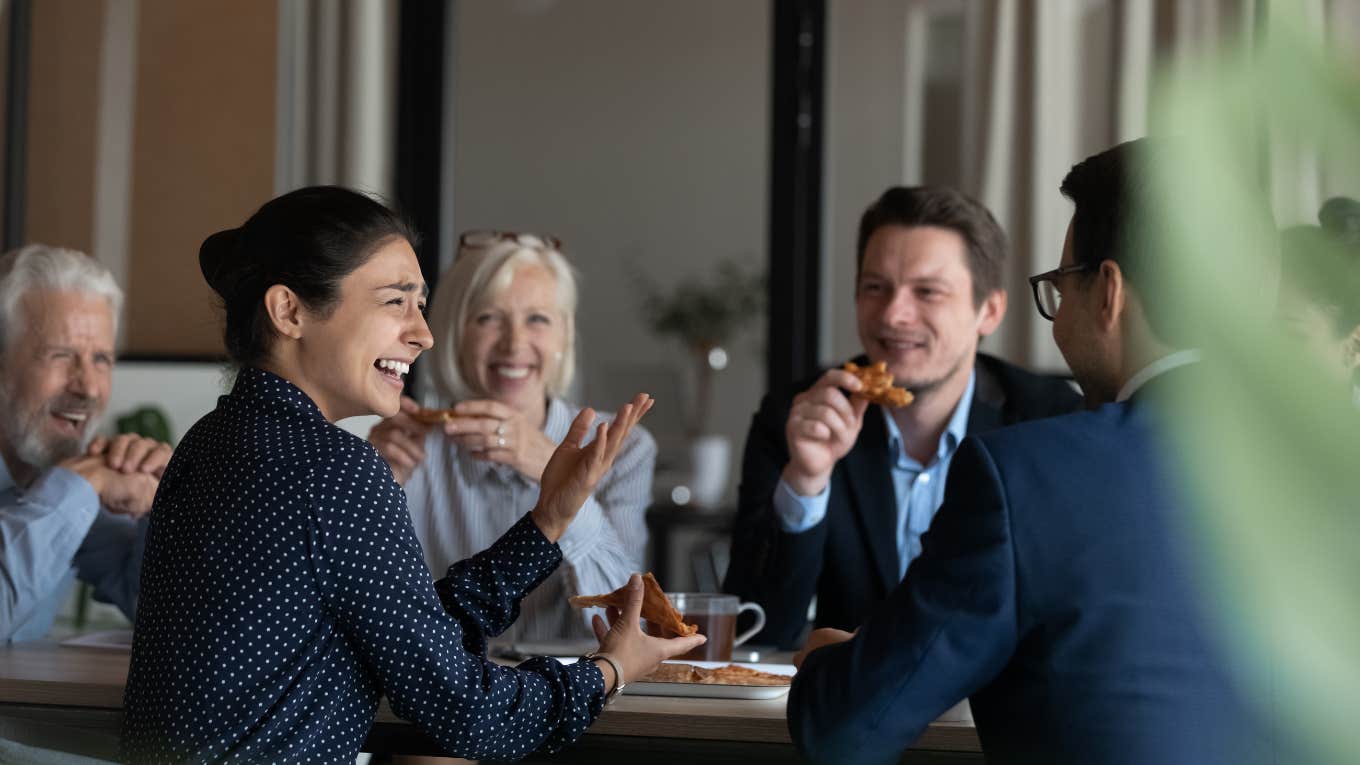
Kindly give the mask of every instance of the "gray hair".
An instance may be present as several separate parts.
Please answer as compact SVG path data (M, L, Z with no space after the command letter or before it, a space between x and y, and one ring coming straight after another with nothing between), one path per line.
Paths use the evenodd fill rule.
M105 298L109 303L113 317L115 334L124 297L111 272L94 258L75 250L40 244L30 244L0 256L0 354L6 353L11 340L22 327L23 318L18 305L24 295L36 290L52 290L88 293Z
M516 267L527 264L541 265L554 275L557 285L557 306L562 315L565 340L565 348L553 374L544 381L549 396L560 397L567 392L575 372L575 316L578 292L575 273L561 252L551 247L528 247L514 241L500 241L489 246L461 249L451 269L441 277L430 307L430 326L437 339L431 352L434 382L441 398L453 402L486 395L465 379L459 364L459 355L469 314L511 284Z

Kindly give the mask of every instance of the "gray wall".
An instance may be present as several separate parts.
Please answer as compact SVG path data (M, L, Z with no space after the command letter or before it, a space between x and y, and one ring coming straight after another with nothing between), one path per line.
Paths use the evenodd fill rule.
M669 454L679 454L689 364L677 343L656 339L642 323L632 269L638 266L659 283L705 274L719 258L737 257L759 266L766 259L770 3L751 0L696 0L679 3L641 3L633 1L465 0L455 5L454 215L455 229L496 228L557 234L583 281L578 319L583 403L612 409L640 386L651 390L659 401L647 424ZM732 350L733 362L718 378L713 423L733 441L735 462L763 388L763 320Z

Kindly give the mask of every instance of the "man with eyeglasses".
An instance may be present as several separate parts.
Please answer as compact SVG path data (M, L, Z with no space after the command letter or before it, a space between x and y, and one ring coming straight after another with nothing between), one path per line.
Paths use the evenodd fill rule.
M999 327L1007 304L1002 278L1007 239L993 216L980 203L953 189L934 187L889 188L862 214L857 241L856 315L863 354L856 363L884 362L898 384L916 396L911 405L892 410L846 395L860 388L855 376L837 367L794 388L801 393L771 392L755 416L747 440L726 590L763 606L768 622L756 640L796 648L806 629L809 604L816 595L816 626L852 629L899 583L942 501L948 465L963 437L1020 421L1071 412L1080 399L1064 380L1030 373L978 351L979 341Z
M1252 763L1264 750L1219 650L1189 534L1189 515L1166 464L1171 459L1154 436L1150 406L1180 375L1193 374L1195 356L1163 310L1165 291L1180 292L1166 277L1157 280L1157 301L1148 299L1155 252L1136 243L1155 223L1139 204L1153 147L1133 141L1092 157L1073 167L1060 188L1075 206L1058 268L1032 279L1039 311L1052 321L1055 340L1095 409L992 431L966 440L953 459L947 495L905 579L855 633L816 630L795 662L801 665L787 704L790 730L797 747L813 762L893 763L930 722L962 698L968 698L988 762L1135 763Z

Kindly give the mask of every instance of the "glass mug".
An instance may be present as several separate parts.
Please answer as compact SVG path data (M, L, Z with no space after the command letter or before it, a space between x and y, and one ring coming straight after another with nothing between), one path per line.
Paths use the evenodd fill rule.
M762 607L755 603L741 603L735 595L703 593L665 593L674 606L682 615L683 622L698 625L698 633L707 636L706 643L683 655L673 658L684 660L721 661L731 661L733 648L747 641L764 627L766 618ZM738 615L745 611L754 611L757 620L752 627L739 635L735 632ZM648 623L647 634L662 635L661 630Z

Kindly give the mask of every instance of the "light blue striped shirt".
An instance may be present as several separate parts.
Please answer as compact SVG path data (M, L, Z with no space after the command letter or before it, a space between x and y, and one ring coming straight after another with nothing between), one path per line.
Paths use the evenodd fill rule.
M560 568L522 600L520 618L501 636L508 641L539 641L592 637L587 614L569 605L569 596L607 593L625 584L631 573L642 571L647 542L646 511L650 503L656 450L652 435L635 425L614 462L558 543L564 557ZM444 576L449 566L486 549L536 504L540 486L509 466L471 458L435 427L425 439L426 458L404 486L412 521L434 579ZM549 403L544 426L544 434L555 443L561 443L580 408L553 398Z
M965 436L976 382L975 370L940 439L933 460L926 466L907 455L900 430L889 409L882 409L886 426L889 452L892 456L892 477L897 509L897 535L896 544L899 556L899 575L904 576L908 566L921 552L920 536L924 534L943 502L947 473L954 454ZM830 483L817 496L801 497L781 479L776 490L773 504L782 528L789 533L803 533L820 523L826 515L830 491Z

